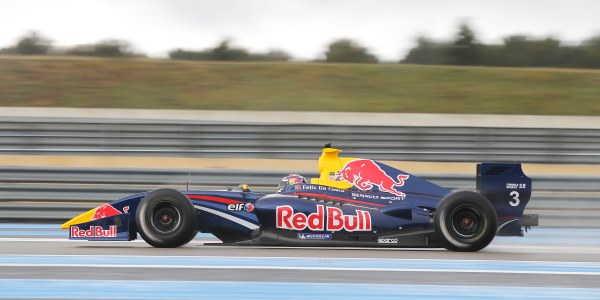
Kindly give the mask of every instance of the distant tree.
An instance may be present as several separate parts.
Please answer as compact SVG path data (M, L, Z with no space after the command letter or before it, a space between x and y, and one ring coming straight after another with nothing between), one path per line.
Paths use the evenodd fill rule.
M580 48L581 55L577 56L581 67L592 68L600 68L600 34L599 34L583 42Z
M584 41L582 44L584 47L588 47L595 48L600 50L600 34L598 35L597 35Z
M504 39L504 52L503 65L510 66L530 66L537 67L560 66L564 64L562 56L564 55L566 49L561 49L560 41L552 38L538 39L531 39L522 35L512 35Z
M95 44L87 45L79 45L72 48L67 51L68 55L86 56L109 57L125 57L140 56L140 54L137 54L132 51L131 46L128 42L120 40L105 40L99 42Z
M169 58L177 60L187 60L218 61L287 61L290 59L290 55L280 50L272 50L266 53L252 53L242 48L230 47L230 40L226 39L219 43L215 48L211 48L200 51L193 51L181 49L176 49L169 52Z
M169 58L175 60L194 60L207 61L212 60L212 52L210 51L192 51L181 49L176 49L169 52Z
M563 45L560 40L552 37L538 38L532 38L525 35L513 35L505 37L503 44L483 44L478 42L474 32L467 24L460 24L456 35L452 41L433 41L424 37L418 37L416 47L410 49L405 58L399 62L404 63L466 65L520 67L565 67L588 68L600 68L600 35L595 36L576 46L570 45Z
M455 63L459 65L474 65L478 64L480 57L480 53L481 47L477 43L476 37L474 31L466 24L461 24L458 32L453 43L454 46L451 52L453 58Z
M435 42L423 36L417 37L417 47L411 49L405 58L400 63L427 64L450 64L451 62L449 55L449 51L450 45L446 43L441 43Z
M171 51L170 50L169 55L170 59L179 60L211 60L211 54L206 52L202 52L190 51L182 49L176 49Z
M349 39L341 39L335 41L328 46L328 50L325 52L326 62L334 62L357 63L377 63L378 59L374 55L369 53L367 49L361 46L355 42Z
M502 65L509 66L527 66L530 58L528 54L529 42L528 37L523 35L512 35L504 38L504 57Z
M270 51L264 54L258 53L260 54L251 54L251 60L264 61L288 61L292 58L289 54L284 51L280 50L270 50Z
M240 61L249 60L249 56L248 52L244 49L238 48L234 48L230 47L230 40L224 40L216 47L212 51L212 59L218 61Z
M29 33L20 39L15 47L17 53L24 55L42 55L47 53L51 46L51 41L48 39L42 36L37 32L34 31Z
M561 56L562 54L561 43L559 40L549 37L536 41L532 41L529 47L530 49L529 53L530 57L529 66L544 67L561 66Z
M18 54L16 47L17 46L10 46L12 47L8 47L2 48L0 50L0 55L9 55Z
M118 57L127 56L127 54L131 53L131 46L127 43L123 41L113 40L107 40L97 43L95 46L95 52L98 56L111 57Z

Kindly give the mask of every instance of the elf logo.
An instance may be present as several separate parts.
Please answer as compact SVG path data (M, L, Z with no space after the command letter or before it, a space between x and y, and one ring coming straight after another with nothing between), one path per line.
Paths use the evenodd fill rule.
M356 215L345 215L341 209L334 207L325 207L322 205L317 205L317 212L309 214L308 216L301 212L295 213L292 206L276 206L276 228L295 230L303 230L308 229L312 231L339 231L344 230L349 232L358 231L372 231L371 216L368 211L356 210Z
M239 203L235 204L229 204L226 208L230 211L241 211L252 212L254 209L254 205L251 203Z

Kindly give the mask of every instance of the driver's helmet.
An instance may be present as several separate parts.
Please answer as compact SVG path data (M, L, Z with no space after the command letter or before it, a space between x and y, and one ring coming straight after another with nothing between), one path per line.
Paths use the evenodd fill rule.
M289 186L296 184L307 183L306 179L302 176L297 174L290 174L284 177L283 177L279 184L277 188L277 193L281 192L286 188Z

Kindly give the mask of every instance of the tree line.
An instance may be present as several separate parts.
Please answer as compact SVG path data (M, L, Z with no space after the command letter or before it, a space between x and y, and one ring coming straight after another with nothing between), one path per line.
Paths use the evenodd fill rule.
M109 57L142 57L146 55L134 52L131 46L128 42L119 40L105 40L92 44L79 45L68 48L56 48L52 46L52 41L37 32L30 32L18 40L15 45L0 49L0 54L9 55L63 55L86 56Z
M435 41L422 36L417 39L417 46L410 50L406 56L401 62L416 64L485 66L518 67L558 67L581 68L600 68L600 35L588 39L577 45L565 45L560 40L551 37L539 38L533 38L523 35L512 35L504 38L502 44L486 44L479 42L474 31L464 23L459 29L454 39L446 41Z
M453 38L443 41L436 41L423 36L417 38L416 44L399 63L443 65L526 67L562 67L585 68L600 68L600 34L588 39L577 45L568 45L553 37L534 38L523 35L512 35L504 38L502 44L485 44L479 41L474 30L466 24L461 24ZM0 54L37 55L65 55L111 57L144 57L144 53L136 53L128 42L119 40L104 40L94 44L80 45L68 48L55 48L49 39L36 32L31 32L19 39L15 45L0 49ZM285 62L293 58L283 50L273 50L263 53L254 53L242 48L232 46L230 40L224 40L214 47L201 50L175 49L169 52L169 58L175 60L222 61L274 61ZM324 58L313 60L319 62L344 63L376 63L380 62L377 56L371 53L369 49L350 39L338 39L329 44L323 54Z

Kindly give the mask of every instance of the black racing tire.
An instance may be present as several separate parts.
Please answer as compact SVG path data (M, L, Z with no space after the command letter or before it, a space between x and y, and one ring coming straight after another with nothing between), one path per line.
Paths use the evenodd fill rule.
M165 188L153 191L145 196L141 201L136 212L136 222L138 231L142 238L149 244L155 247L162 248L175 248L186 244L194 238L197 233L197 213L190 200L183 194L175 190Z
M490 201L484 196L478 193L469 191L460 191L451 194L442 200L435 213L434 218L434 222L436 233L446 249L455 251L466 252L471 252L478 251L484 248L494 239L497 229L497 215L494 207Z

